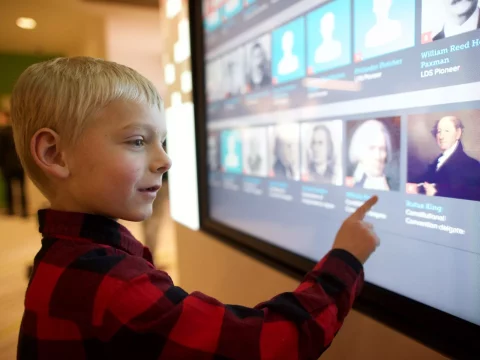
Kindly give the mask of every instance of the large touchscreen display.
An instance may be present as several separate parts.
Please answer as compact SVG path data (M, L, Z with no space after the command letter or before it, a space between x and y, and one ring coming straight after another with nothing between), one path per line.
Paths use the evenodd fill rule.
M370 282L476 324L480 324L480 33L479 0L245 0L203 1L207 114L207 130L210 218L312 260L318 260L327 252L342 221L372 194L378 194L380 201L366 218L377 228L382 244L366 265L366 279Z

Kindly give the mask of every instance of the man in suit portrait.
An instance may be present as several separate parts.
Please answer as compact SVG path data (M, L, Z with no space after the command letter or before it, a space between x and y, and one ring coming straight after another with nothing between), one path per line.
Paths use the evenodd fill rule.
M443 0L446 18L442 30L433 37L433 41L439 40L475 30L480 28L480 11L478 5L478 0Z
M441 152L441 154L430 164L418 183L417 182L419 193L423 193L428 196L437 196L469 200L480 201L480 162L465 153L461 139L464 131L464 127L461 120L454 116L446 116L438 120L432 129L432 133Z

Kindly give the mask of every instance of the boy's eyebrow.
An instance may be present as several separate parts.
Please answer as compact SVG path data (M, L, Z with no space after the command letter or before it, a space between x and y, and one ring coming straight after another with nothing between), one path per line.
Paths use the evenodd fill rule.
M123 129L122 130L136 129L140 129L154 130L152 125L146 124L134 124L130 123L121 128Z
M149 132L151 132L162 135L162 137L166 137L166 132L165 130L163 131L159 129L158 129L150 124L127 124L121 129L123 130L138 129L142 130L146 130Z

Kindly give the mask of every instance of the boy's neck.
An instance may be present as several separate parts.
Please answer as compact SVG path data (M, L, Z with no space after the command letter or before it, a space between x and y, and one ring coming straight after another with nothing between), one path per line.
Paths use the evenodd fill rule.
M69 202L51 201L51 204L50 209L52 210L64 212L76 213L80 213L99 216L102 216L117 222L120 219L114 218L105 214L99 213L86 208L73 202Z

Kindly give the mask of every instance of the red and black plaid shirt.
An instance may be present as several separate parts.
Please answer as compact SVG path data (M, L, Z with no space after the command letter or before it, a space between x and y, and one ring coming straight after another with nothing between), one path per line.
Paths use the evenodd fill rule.
M340 327L363 283L363 266L348 251L333 250L317 264L295 291L281 294L253 308L224 304L199 292L188 293L174 285L167 273L155 269L150 251L134 238L128 230L115 221L99 216L43 210L39 212L40 231L43 235L42 247L35 259L34 272L26 293L25 308L19 336L18 359L64 360L97 359L259 359L317 359L329 345Z

